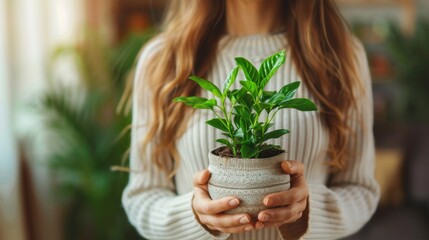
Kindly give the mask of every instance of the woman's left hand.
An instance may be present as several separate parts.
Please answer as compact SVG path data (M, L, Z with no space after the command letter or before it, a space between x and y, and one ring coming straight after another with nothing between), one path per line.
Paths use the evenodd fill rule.
M264 205L272 209L262 210L258 215L258 220L255 226L256 229L275 227L285 224L294 222L301 218L303 213L307 206L307 200L309 192L304 175L304 166L300 161L285 160L281 165L286 174L289 174L291 178L291 188L286 191L270 194L265 197L263 201Z

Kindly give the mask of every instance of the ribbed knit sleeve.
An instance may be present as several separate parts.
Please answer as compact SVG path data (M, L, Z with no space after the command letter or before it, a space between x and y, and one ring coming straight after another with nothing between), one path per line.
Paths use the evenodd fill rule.
M192 209L192 204L193 192L189 192L181 195L176 194L176 189L173 180L168 178L164 172L159 170L151 161L151 156L150 147L142 153L139 152L141 142L147 131L147 124L150 118L150 90L144 89L145 81L145 65L162 45L162 40L156 40L146 46L138 61L136 74L134 82L132 130L132 134L130 158L130 168L131 172L128 185L123 192L122 202L130 222L142 236L148 239L193 239L212 239L216 238L203 228L196 219ZM216 239L224 239L230 236L226 234ZM143 102L138 99L143 97Z
M292 224L282 226L279 229L284 239L298 239L302 237L305 239L337 239L351 234L358 231L370 218L375 211L379 197L379 189L374 177L374 163L375 157L374 142L372 130L373 120L373 108L370 73L365 52L361 44L356 41L357 49L356 53L358 62L359 75L362 81L365 92L357 97L357 109L350 112L350 120L353 134L350 138L350 150L351 156L348 162L347 168L336 174L332 175L328 185L308 182L309 191L309 205L302 219Z

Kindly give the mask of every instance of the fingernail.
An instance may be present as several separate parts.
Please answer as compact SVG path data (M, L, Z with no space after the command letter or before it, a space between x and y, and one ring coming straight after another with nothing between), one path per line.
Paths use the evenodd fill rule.
M286 163L289 168L289 169L293 169L293 164L291 162L287 161L286 162Z
M229 205L234 207L239 205L239 201L237 199L233 199L229 201Z
M262 221L268 221L270 217L269 215L265 213L265 214L262 215L261 220Z
M264 198L264 203L266 206L270 206L272 204L273 200L270 198L266 198L265 200Z
M245 216L246 217L242 217L239 221L240 224L245 224L249 223L249 219Z
M253 227L252 226L248 226L247 227L246 226L244 230L246 231L249 231L253 229Z

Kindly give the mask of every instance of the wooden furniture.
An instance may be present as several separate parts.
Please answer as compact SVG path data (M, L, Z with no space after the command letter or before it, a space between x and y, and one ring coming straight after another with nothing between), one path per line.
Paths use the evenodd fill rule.
M403 155L400 150L392 149L377 149L376 154L376 164L375 173L376 179L380 186L381 191L380 206L396 206L400 205L403 201L404 197L403 180Z

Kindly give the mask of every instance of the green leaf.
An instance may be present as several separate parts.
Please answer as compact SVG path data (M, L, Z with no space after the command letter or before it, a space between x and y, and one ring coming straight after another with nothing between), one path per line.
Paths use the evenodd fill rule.
M253 107L254 101L251 95L247 93L245 94L244 94L240 100L240 102L245 104L249 109L251 109L252 105Z
M247 140L248 136L248 130L249 132L248 121L247 123L246 119L242 118L240 118L240 123L239 121L240 128L243 132L244 139L245 137Z
M273 104L265 103L261 103L259 104L262 109L268 111L266 112L270 112L274 106Z
M254 99L257 97L258 92L258 88L256 84L256 83L249 81L240 81L241 85L252 95Z
M292 98L295 94L300 85L300 81L297 81L293 82L284 86L280 89L279 93L283 93L281 94L285 95L285 100L288 100Z
M214 99L210 99L205 102L200 104L198 104L194 105L194 108L199 109L213 109L213 107L217 105L217 101Z
M255 157L258 151L257 147L253 144L250 144L246 143L241 146L241 156L244 158L250 158Z
M278 92L274 91L263 91L262 99L260 99L264 102L268 99L270 98Z
M233 121L236 127L239 128L240 127L240 123L241 115L240 114L236 114L233 119Z
M280 103L286 99L286 96L283 94L279 92L279 93L274 94L272 97L267 100L267 103L272 105L276 105Z
M220 133L224 136L225 136L229 138L231 138L230 134L228 133L222 132L224 133Z
M211 126L221 130L225 132L228 132L228 127L227 129L226 121L225 119L216 118L206 121L207 124L211 125Z
M189 97L177 97L173 99L173 102L181 102L187 105L197 109L213 109L213 107L217 105L217 103L215 99L209 99L198 97L193 96Z
M263 123L261 122L257 122L259 123L256 123L254 127L252 128L257 131L258 130L262 129Z
M260 104L255 104L254 103L253 108L257 114L260 114L263 110L263 109Z
M222 92L223 92L223 96L225 96L227 92L232 85L235 81L239 71L239 66L236 66L230 73L227 78L224 84Z
M218 139L215 141L225 145L229 147L231 146L231 143L226 139Z
M261 64L259 69L259 73L261 81L258 86L263 89L272 77L277 71L285 62L285 50L283 50L265 59Z
M250 119L251 116L249 115L251 114L248 108L244 107L246 106L236 105L238 106L234 106L234 109L236 113L236 115L238 115L243 118L248 119Z
M200 85L199 86L208 91L212 93L216 96L220 98L222 97L222 95L218 87L211 82L202 78L195 76L188 77Z
M275 125L272 123L270 123L266 125L266 130L267 130L273 126Z
M259 145L263 142L262 139L263 139L262 136L262 129L254 129L254 130L251 136L251 142L255 144L255 145Z
M228 90L227 93L228 98L232 101L230 102L234 101L237 102L242 96L243 95L247 92L246 89L242 88L240 89L238 89Z
M233 132L233 136L241 141L243 140L244 134L243 129L239 128L237 129Z
M296 98L294 99L288 100L282 103L281 104L280 109L289 108L293 108L302 111L316 111L318 110L316 105L310 100L306 98Z
M290 130L284 129L277 129L279 130L275 130L266 134L265 135L263 141L267 141L266 140L278 138L290 132L288 131Z
M236 63L242 70L246 78L246 80L257 83L259 83L260 79L258 71L252 63L250 63L247 59L240 57L236 57L238 58L235 58Z

